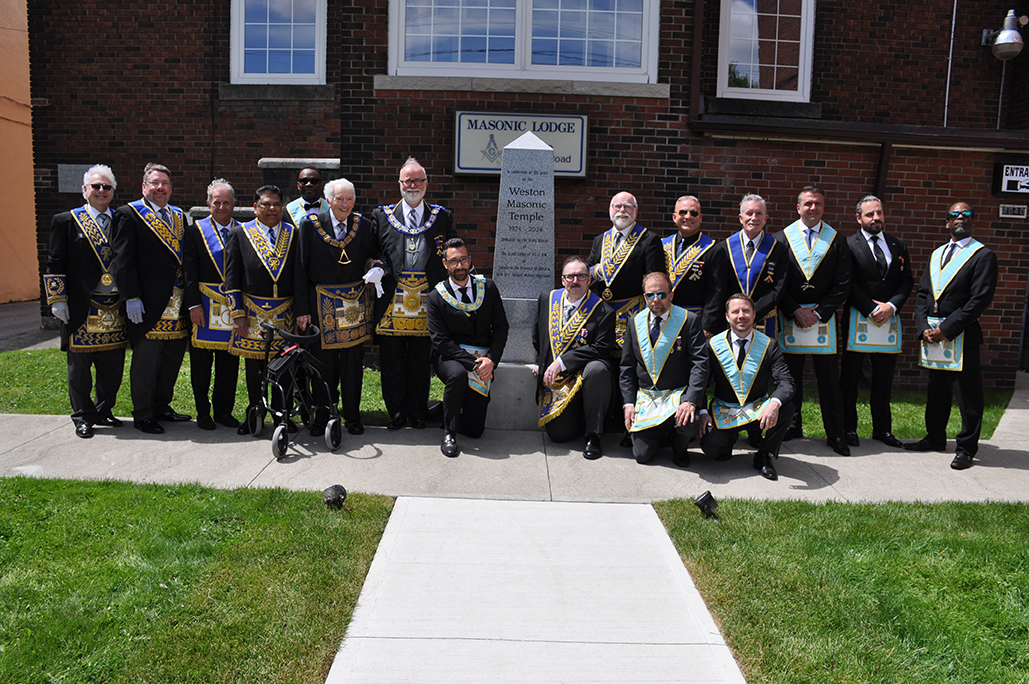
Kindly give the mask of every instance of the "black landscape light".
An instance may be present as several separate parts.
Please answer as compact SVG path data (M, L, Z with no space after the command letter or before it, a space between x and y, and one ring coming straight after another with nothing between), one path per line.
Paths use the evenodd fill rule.
M705 518L719 520L714 511L718 504L710 491L706 491L693 502L700 510L703 514Z

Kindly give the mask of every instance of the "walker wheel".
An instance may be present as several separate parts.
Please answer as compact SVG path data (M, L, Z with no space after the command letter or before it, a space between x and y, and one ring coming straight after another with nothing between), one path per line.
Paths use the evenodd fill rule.
M283 424L275 427L271 441L272 447L272 453L278 461L285 456L289 441L287 425Z
M253 437L258 437L263 430L264 424L264 410L258 406L254 406L249 409L246 417L249 430Z
M335 451L340 446L342 439L342 423L338 418L334 418L327 424L324 437L327 448L331 451Z

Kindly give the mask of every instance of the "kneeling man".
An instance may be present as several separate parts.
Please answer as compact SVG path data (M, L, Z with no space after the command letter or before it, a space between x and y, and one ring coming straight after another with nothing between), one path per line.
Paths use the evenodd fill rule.
M443 263L450 277L437 284L427 297L427 325L432 347L433 363L438 376L444 384L443 409L445 435L441 444L441 452L448 457L456 457L460 452L455 438L457 432L476 438L483 433L494 367L500 362L508 337L508 323L499 291L493 281L479 275L470 276L471 260L465 243L459 238L451 238L445 243Z
M755 315L753 301L747 295L737 293L730 296L726 304L726 316L730 329L709 339L712 380L715 386L710 415L705 413L701 418L703 425L701 447L705 454L721 461L730 459L740 431L765 430L765 435L754 458L753 466L767 479L778 480L771 458L777 458L784 434L790 425L794 409L791 401L794 393L793 380L783 355L775 341L754 328ZM777 386L769 397L769 380Z
M688 444L699 433L701 422L696 407L704 403L709 364L705 338L699 317L671 303L671 282L664 272L652 272L643 277L643 291L647 309L635 315L628 324L621 358L620 379L625 425L632 436L632 447L637 463L648 463L661 445L663 434L674 428L673 447L673 463L681 468L689 465Z

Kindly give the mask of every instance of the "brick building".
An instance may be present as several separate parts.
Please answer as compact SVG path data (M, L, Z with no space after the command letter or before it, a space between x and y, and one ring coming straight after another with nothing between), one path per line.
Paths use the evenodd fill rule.
M987 335L983 363L987 386L1011 388L1019 362L1029 262L1024 220L1000 219L1000 204L1027 200L993 194L994 165L1029 161L1029 56L1002 63L981 45L983 28L998 29L1009 7L1023 14L1029 2L962 1L846 3L835 0L590 0L298 0L281 8L279 0L185 0L162 7L80 0L40 0L29 5L37 223L41 267L45 264L50 216L82 201L58 187L60 165L110 164L119 177L118 204L136 197L142 166L154 159L174 172L174 204L201 205L208 180L221 175L234 183L244 204L262 181L283 179L257 164L263 158L340 158L340 173L356 183L360 211L398 198L395 170L409 153L419 157L431 175L430 201L450 206L481 270L490 271L498 192L497 176L455 174L455 111L589 116L585 177L559 177L555 182L558 259L587 252L593 235L609 226L606 203L615 191L630 190L640 202L640 222L667 235L674 198L696 193L704 203L704 230L719 239L738 229L736 204L743 192L757 192L770 200L769 230L778 230L794 219L797 188L814 181L828 190L826 220L847 235L855 231L853 204L871 192L885 200L888 230L908 240L917 279L932 249L944 240L943 215L951 201L967 200L977 209L976 236L1000 255L1000 286L984 322ZM924 381L910 343L899 365L897 386L920 387Z

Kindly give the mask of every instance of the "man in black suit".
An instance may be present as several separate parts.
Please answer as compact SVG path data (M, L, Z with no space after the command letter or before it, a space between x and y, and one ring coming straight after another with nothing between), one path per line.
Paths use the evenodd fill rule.
M228 352L233 326L228 300L224 292L225 257L229 234L237 222L232 216L236 200L234 190L226 180L220 178L213 181L207 188L207 205L211 214L186 228L183 249L183 268L185 280L184 299L193 328L190 347L190 377L197 413L197 426L205 430L214 430L216 422L231 428L238 428L240 422L232 416L238 376L238 357ZM210 400L207 395L211 389L212 366L214 370L214 385Z
M180 209L169 204L172 188L169 169L150 162L144 169L142 188L143 198L119 208L115 214L111 242L114 253L113 271L118 289L125 304L128 321L128 336L133 352L130 369L130 384L133 407L133 422L135 427L148 434L159 434L165 431L158 421L188 421L191 417L173 411L170 406L182 359L185 353L189 331L183 299L182 245L184 236L185 217Z
M800 407L803 403L803 373L806 354L811 354L816 376L822 417L828 443L836 453L849 456L850 450L843 436L843 403L839 380L835 314L850 292L851 265L849 251L842 236L822 220L825 208L825 193L819 186L809 185L799 192L797 208L800 218L774 237L787 248L789 276L779 310L778 342L794 379L796 411L791 429L786 432L785 440L803 436Z
M459 238L452 238L445 243L444 262L449 278L438 283L429 294L427 304L427 320L435 369L444 386L443 407L444 429L441 451L446 457L456 457L460 451L455 438L457 431L476 439L483 433L495 366L500 362L508 337L508 323L499 291L493 281L480 276L470 276L471 260L464 242Z
M729 330L714 336L708 341L714 394L709 413L701 416L702 448L705 454L721 461L728 460L741 430L768 431L754 456L753 465L765 479L777 480L777 474L771 460L778 457L783 437L795 410L791 401L794 390L793 380L782 354L774 340L754 328L755 313L752 300L746 294L734 293L728 300L725 307ZM770 381L777 386L769 395Z
M109 238L112 213L109 207L117 184L112 170L104 165L95 165L84 174L82 189L86 204L72 211L55 214L51 224L50 251L44 283L48 303L54 316L61 320L61 349L67 352L68 389L76 435L81 438L92 438L94 425L117 427L122 424L112 413L123 374L125 351L128 344L125 328L125 319L112 273L112 254ZM96 400L92 398L93 382L91 370L96 367Z
M302 332L310 321L306 274L300 262L297 229L283 219L282 191L275 185L264 185L255 192L255 220L244 224L237 224L230 233L226 263L225 290L230 302L234 328L229 351L246 359L245 372L249 403L247 415L261 404L261 384L266 371L264 331L259 324L265 322L294 333L294 323ZM287 343L277 336L273 340L271 351L273 355L282 351ZM238 434L250 434L248 422L244 421L238 428ZM287 409L284 398L278 398L282 410ZM286 421L293 431L292 422Z
M403 200L392 206L380 206L372 214L385 273L381 284L387 296L379 298L375 304L376 337L379 345L383 400L390 415L389 430L401 429L408 421L414 428L425 428L427 418L432 348L426 321L426 297L433 287L448 275L443 263L445 241L455 236L451 212L443 206L423 202L428 185L426 170L411 156L400 169L398 181Z
M921 365L929 369L929 379L925 418L927 434L923 439L906 447L916 451L943 451L946 447L946 428L951 408L952 395L956 395L963 425L956 437L956 455L950 467L958 470L970 468L978 449L984 403L979 349L984 340L979 318L991 303L996 290L998 267L996 254L971 237L974 213L968 203L958 202L949 207L946 225L952 240L933 251L929 267L923 273L917 294L915 308L916 329L921 345Z
M533 371L537 378L537 400L540 406L539 424L544 427L549 438L558 443L567 441L585 433L584 458L592 460L602 456L601 435L612 392L611 350L614 346L614 316L610 308L595 294L588 290L590 276L585 261L576 255L566 259L562 268L562 280L564 288L541 294L532 340L537 354Z
M364 343L370 339L373 323L372 310L374 286L370 290L365 280L367 272L382 263L375 257L376 239L373 223L359 212L353 211L356 199L355 187L349 180L340 178L325 184L325 208L321 213L304 219L300 226L300 253L308 284L309 309L321 330L321 340L315 352L322 365L323 377L328 384L333 404L342 401L342 415L349 433L353 435L364 434L360 406L363 378ZM328 417L319 411L311 428L311 435L323 434Z
M628 320L645 308L642 296L641 284L643 276L650 272L665 272L665 261L660 238L654 233L636 222L638 211L638 204L634 196L627 192L618 192L611 200L609 210L612 227L594 238L587 262L592 278L591 289L615 310L616 322L616 348L612 351L615 356L620 354Z
M301 196L286 205L283 215L283 220L287 220L298 228L303 220L311 216L316 216L328 210L328 201L322 198L323 190L323 182L320 171L313 167L305 167L299 171L295 187Z
M841 387L844 403L844 438L849 446L858 446L857 423L857 397L865 355L870 356L872 369L870 404L872 420L872 438L894 447L904 446L892 433L891 399L892 383L897 357L901 350L899 311L907 300L913 287L910 259L905 241L884 232L885 218L882 201L870 194L858 202L856 217L861 229L847 240L852 259L852 279L845 316L848 322L847 342L842 361Z
M690 441L699 433L701 424L697 411L704 403L709 367L706 343L699 317L671 304L671 284L666 274L660 271L644 276L643 290L647 308L630 320L622 352L619 377L625 427L631 432L633 453L637 462L642 464L651 461L668 431L675 430L672 440L673 464L686 468L690 462L687 450Z
M700 232L703 216L699 199L691 195L686 195L679 198L676 202L672 216L677 232L661 240L665 261L665 269L672 283L674 304L701 316L702 325L706 337L710 338L717 325L722 313L722 304L717 298L719 287L724 276L725 261L714 239Z

